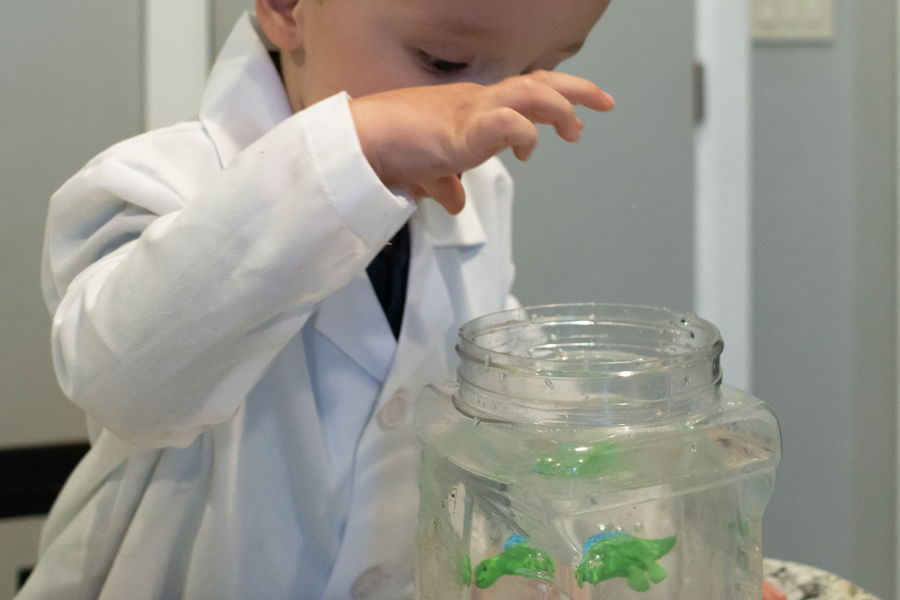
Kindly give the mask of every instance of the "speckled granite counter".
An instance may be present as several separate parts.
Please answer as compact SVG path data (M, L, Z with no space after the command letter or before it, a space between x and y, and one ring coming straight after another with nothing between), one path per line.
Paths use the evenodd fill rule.
M787 594L788 600L880 600L852 583L842 579L835 575L806 565L773 559L764 559L764 572L767 578Z

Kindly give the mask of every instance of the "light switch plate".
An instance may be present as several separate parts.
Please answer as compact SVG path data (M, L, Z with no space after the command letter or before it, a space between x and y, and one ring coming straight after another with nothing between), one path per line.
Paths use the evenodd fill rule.
M791 41L826 41L834 39L834 0L751 0L751 14L752 32L754 40Z

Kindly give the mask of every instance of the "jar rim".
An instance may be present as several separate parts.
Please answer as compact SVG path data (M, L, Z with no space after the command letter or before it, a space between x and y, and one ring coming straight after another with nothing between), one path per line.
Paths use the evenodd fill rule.
M513 373L543 376L550 373L555 377L599 378L612 377L628 377L641 373L684 367L696 362L711 362L717 360L724 346L720 332L715 325L693 313L681 312L666 308L633 304L580 302L537 305L503 310L487 314L464 323L459 330L457 353L462 360L471 361ZM667 342L667 345L647 346L642 353L581 353L575 361L569 353L552 356L553 344L544 344L542 351L524 350L513 351L507 346L496 347L485 342L493 335L519 328L556 325L595 328L644 328L648 337L658 335L657 342Z

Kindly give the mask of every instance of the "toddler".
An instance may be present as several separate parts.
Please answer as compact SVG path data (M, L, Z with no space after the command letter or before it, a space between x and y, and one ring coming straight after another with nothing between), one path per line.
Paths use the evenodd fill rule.
M510 253L511 180L494 155L508 147L525 160L537 141L536 123L550 124L563 139L577 141L582 127L573 106L607 111L614 101L591 82L551 70L578 50L610 0L256 0L256 12L242 16L215 62L196 119L121 142L92 160L53 196L48 215L43 272L44 294L53 318L53 355L60 383L67 396L87 413L92 448L66 484L45 525L38 564L20 599L399 599L412 597L418 453L410 422L416 390L452 370L456 328L465 320L509 306L513 271Z

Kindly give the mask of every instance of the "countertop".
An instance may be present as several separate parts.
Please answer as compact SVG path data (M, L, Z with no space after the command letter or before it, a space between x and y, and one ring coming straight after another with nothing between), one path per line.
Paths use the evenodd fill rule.
M774 559L766 558L763 565L764 573L768 579L786 593L789 600L880 600L856 585L833 574L807 565Z

